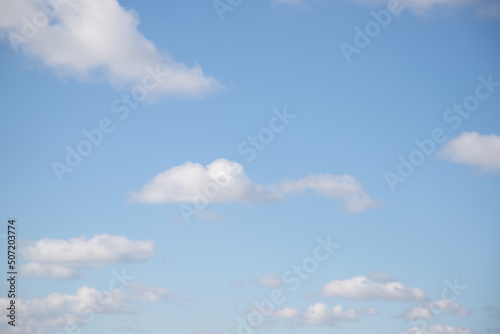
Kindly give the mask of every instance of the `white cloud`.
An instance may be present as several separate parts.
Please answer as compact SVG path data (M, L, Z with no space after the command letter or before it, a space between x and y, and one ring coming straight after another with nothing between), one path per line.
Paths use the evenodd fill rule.
M69 326L81 326L93 320L98 314L134 313L134 303L140 302L150 304L165 302L181 297L164 288L147 286L134 281L129 281L124 289L120 289L101 291L85 286L80 287L75 294L63 294L55 292L48 295L44 298L18 299L18 312L23 315L16 322L16 327L21 329L20 333L33 333L44 332L44 328L55 328ZM5 298L0 298L0 304L7 305L10 301Z
M263 286L269 288L275 288L283 284L282 280L274 275L270 275L268 276L262 277L258 279L258 282Z
M414 320L427 319L432 319L436 314L440 314L444 312L452 314L458 316L465 316L469 315L469 311L463 308L458 304L445 299L441 299L424 305L419 305L412 308L403 314L403 318L414 321Z
M500 136L493 135L482 135L476 132L463 132L461 135L447 143L443 149L438 152L439 157L458 163L467 164L479 167L486 172L500 170Z
M405 331L399 334L473 334L475 333L472 329L468 328L455 327L451 326L444 326L437 324L429 326L425 329L421 329L417 327L413 327Z
M375 300L398 301L404 302L409 301L424 301L428 299L427 295L422 289L406 287L399 282L391 282L383 284L384 283L375 282L363 276L357 276L342 281L334 280L322 287L321 292L324 297L336 297L348 299L369 300Z
M35 262L31 262L26 264L21 265L21 272L23 276L32 277L49 277L55 279L61 280L74 279L81 278L82 274L79 270L62 266L43 264Z
M196 64L192 67L175 61L166 54L161 54L153 43L137 30L139 23L138 14L132 10L126 10L115 0L20 0L14 1L0 0L0 35L23 53L40 61L46 66L55 70L62 75L73 75L82 80L95 80L98 76L103 77L113 85L130 88L135 85L141 85L146 88L158 85L149 92L149 97L172 94L187 97L201 97L222 87L214 78L205 76L200 66ZM156 81L148 72L159 72L161 79ZM43 19L47 19L45 25Z
M326 304L320 302L309 306L306 312L302 313L298 309L288 307L274 312L273 316L279 318L288 319L300 323L315 325L336 325L337 322L350 322L359 320L364 315L374 315L378 312L372 307L366 310L346 310L339 304L330 309Z
M40 277L38 276L50 277L56 279L71 279L80 277L81 273L75 269L82 268L94 268L103 266L112 263L128 263L145 262L155 254L154 245L153 241L133 241L124 236L116 236L101 234L89 239L82 237L74 238L67 240L49 239L45 238L30 244L25 245L22 249L22 254L29 262L21 266L22 275Z
M349 213L378 207L382 204L374 201L365 193L361 183L349 175L313 174L298 180L282 180L279 184L267 185L254 184L249 178L240 164L223 159L217 159L205 167L197 163L187 162L182 165L174 167L157 175L154 179L144 186L140 192L132 193L130 197L133 202L162 203L195 203L200 204L204 202L265 202L283 200L289 195L311 191L314 195L334 198L343 202L344 207Z

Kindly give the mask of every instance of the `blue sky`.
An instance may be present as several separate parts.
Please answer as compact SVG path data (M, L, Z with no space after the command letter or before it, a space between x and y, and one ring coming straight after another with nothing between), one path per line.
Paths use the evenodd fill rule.
M499 2L486 0L352 1L267 0L263 1L88 1L0 1L0 98L2 220L16 218L18 243L18 315L15 328L2 319L0 329L5 333L299 334L304 333L483 334L500 332L499 248L500 94ZM2 284L1 304L8 305L7 286Z

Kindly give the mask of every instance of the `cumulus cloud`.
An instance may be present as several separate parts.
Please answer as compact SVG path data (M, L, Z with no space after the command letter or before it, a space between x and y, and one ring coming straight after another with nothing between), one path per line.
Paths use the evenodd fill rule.
M313 325L327 325L331 326L335 325L339 322L351 322L359 320L364 315L374 315L378 312L372 307L365 310L344 310L343 306L339 304L330 309L326 304L319 302L309 306L306 312L301 313L298 309L288 307L278 310L274 312L273 316L277 318L282 318L301 324L301 323Z
M438 152L439 157L458 163L467 164L479 167L484 171L488 172L500 170L500 136L492 134L490 135L482 135L476 132L463 132L460 136L448 142L443 149Z
M417 327L413 327L405 331L399 334L472 334L476 333L471 329L467 328L448 326L444 326L437 324L429 326L425 330Z
M68 326L80 326L92 321L98 314L134 313L134 303L151 304L166 302L182 298L165 288L147 286L135 281L131 281L126 283L126 288L101 291L85 286L80 287L75 294L63 294L55 292L48 295L44 298L18 299L18 312L23 315L16 321L16 327L20 329L20 333L35 333L42 332L46 328L56 328ZM1 305L8 305L9 300L5 298L0 298Z
M239 163L229 161L225 159L218 159L206 166L197 163L187 162L182 165L174 167L157 175L154 179L144 186L140 192L132 193L129 198L134 202L157 203L195 203L200 204L204 202L269 202L283 200L288 196L299 193L310 192L315 195L320 196L334 198L342 202L345 209L349 212L356 212L378 207L382 204L374 201L366 194L361 183L349 175L313 174L298 180L282 180L278 184L266 185L255 184L246 174L243 168Z
M406 312L402 317L409 320L432 319L436 315L444 312L458 316L466 316L470 314L468 310L463 308L458 304L445 299L441 299L424 305L419 305L412 308Z
M0 0L0 38L10 42L14 49L42 62L46 66L55 70L61 75L72 75L81 80L94 80L101 77L116 86L129 88L138 85L149 90L149 97L164 95L176 95L186 97L201 97L220 88L220 84L213 78L205 75L198 63L190 67L185 64L177 62L168 55L160 53L154 44L138 31L139 19L138 14L132 10L125 9L115 0L20 0L14 1Z
M423 290L417 288L405 287L401 282L391 282L385 283L375 282L363 276L357 276L342 281L334 280L322 287L321 292L324 297L336 297L348 299L369 300L379 300L404 302L413 301L425 301L429 298Z
M154 245L153 241L148 240L144 241L133 241L124 236L114 236L105 234L101 234L89 239L83 237L73 238L68 240L50 239L45 238L35 242L28 244L22 248L22 254L29 262L21 266L21 273L26 276L40 277L40 276L58 279L73 279L81 276L81 272L76 269L83 268L92 268L101 267L107 264L116 263L130 263L145 262L155 254Z

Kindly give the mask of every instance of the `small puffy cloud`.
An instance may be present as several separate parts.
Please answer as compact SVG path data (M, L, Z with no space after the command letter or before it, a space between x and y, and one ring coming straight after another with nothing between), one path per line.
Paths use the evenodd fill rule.
M468 310L463 308L458 304L445 299L441 299L424 305L419 305L412 308L403 314L403 318L413 321L423 319L432 319L435 315L440 314L445 312L453 315L460 316L466 316L470 314Z
M310 306L309 304L308 310L302 313L298 310L294 308L289 308L289 307L278 310L273 313L273 317L287 319L299 324L322 325L327 325L331 326L335 325L339 322L349 322L358 321L363 315L374 315L378 312L372 307L365 310L344 310L343 306L339 304L330 309L326 304L319 302Z
M68 326L81 326L91 321L99 314L108 314L131 313L135 311L134 304L138 302L142 305L159 303L181 298L181 297L164 288L147 286L135 281L131 281L126 284L126 289L118 289L101 291L85 286L80 287L75 294L63 294L55 292L48 295L44 298L20 299L18 307L19 313L24 315L16 323L16 327L20 329L20 333L35 333L39 330L61 328ZM5 305L9 303L8 299L0 298L0 304Z
M381 203L373 201L364 190L362 184L350 175L312 174L302 179L296 180L282 180L278 184L266 185L255 184L246 174L241 164L224 159L218 159L206 166L197 163L189 162L179 166L175 166L168 170L159 174L139 191L130 195L130 199L134 202L157 203L187 203L200 204L204 202L244 202L248 203L261 202L271 202L285 199L290 195L309 192L317 196L329 197L341 201L348 212L354 212L379 207Z
M258 279L258 282L263 286L269 288L275 288L283 284L282 280L274 275L270 275L268 276L262 277Z
M92 81L103 78L115 86L131 88L137 85L146 89L150 98L163 95L175 95L192 98L201 97L222 87L214 78L205 75L199 65L190 66L174 61L169 55L160 53L153 42L149 41L137 28L139 24L138 14L132 10L123 8L117 0L18 0L16 1L0 1L0 38L10 42L15 50L40 61L46 66L57 71L59 74L76 76L80 80Z
M413 301L425 301L429 298L423 290L417 288L405 287L401 282L394 282L382 283L373 281L366 277L362 276L356 276L342 281L334 280L322 287L321 292L324 297L335 297L348 299L367 300L379 300L404 302Z
M425 330L417 327L413 327L407 330L399 333L402 334L475 334L475 331L469 328L456 327L450 326L444 326L437 324L429 326Z
M420 306L416 306L405 312L403 316L403 318L414 321L414 320L425 319L429 319L433 318L433 314L431 310L428 307L419 305Z
M101 267L107 264L116 263L130 263L145 262L155 254L154 245L153 241L148 240L144 241L133 241L124 236L116 236L101 234L89 239L83 237L73 238L68 240L50 239L45 238L27 245L22 248L22 254L29 262L21 266L21 271L24 276L42 277L48 277L56 279L73 279L81 276L81 272L76 269L82 268L92 268Z
M437 153L439 157L458 163L467 164L479 167L484 171L488 172L500 170L500 136L492 134L490 135L482 135L476 132L463 132L461 135L447 143L444 148Z

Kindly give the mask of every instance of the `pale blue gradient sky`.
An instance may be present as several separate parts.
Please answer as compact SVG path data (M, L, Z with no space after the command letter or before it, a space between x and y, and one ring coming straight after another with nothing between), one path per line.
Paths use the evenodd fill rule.
M499 19L476 16L475 7L430 7L424 14L405 9L348 64L338 46L342 42L352 43L355 28L371 20L370 8L342 1L306 2L303 7L245 1L220 21L210 1L118 1L122 7L135 10L140 20L139 31L159 49L191 67L196 63L225 87L201 98L165 97L139 105L123 122L110 109L112 101L131 90L110 85L104 80L81 81L73 76L63 76L42 64L37 58L14 52L6 40L0 44L0 109L3 115L0 124L2 219L17 217L20 240L91 238L96 234L122 235L132 240L153 240L156 254L143 264L115 263L99 268L83 268L84 278L63 281L38 277L23 277L18 285L22 298L42 298L53 292L73 294L82 286L105 290L111 269L125 268L145 285L167 288L185 298L178 301L135 305L135 314L100 314L93 323L81 327L83 333L125 333L127 326L132 332L165 333L236 333L237 316L246 317L253 301L267 299L270 291L255 280L269 274L279 275L312 254L318 237L330 235L342 245L296 292L286 292L287 300L282 306L306 311L308 305L324 301L330 308L341 303L345 309L365 309L373 305L379 314L330 326L307 324L293 328L277 324L254 330L258 334L400 333L412 326L399 316L420 302L369 301L319 297L318 293L329 281L368 275L373 270L389 273L405 286L424 290L431 300L439 299L446 281L456 278L468 288L455 301L471 313L465 317L441 314L431 323L457 327L469 327L479 334L500 329L500 321L483 313L484 306L500 307L499 271L500 172L484 172L476 167L430 157L393 193L384 179L385 171L397 171L399 154L407 157L416 147L413 140L428 138L435 128L442 128L449 140L465 132L500 135L500 88L454 131L443 119L444 111L473 93L481 76L500 81ZM206 208L217 215L222 221L193 220L189 225L180 220L177 203L154 204L128 203L128 193L138 191L157 174L189 161L207 165L220 157L240 163L249 177L257 184L275 184L281 179L299 179L311 174L353 175L373 200L384 202L384 207L347 214L338 200L300 194L275 203L212 203ZM80 131L97 127L102 118L111 118L115 127L82 163L59 182L50 165L54 161L64 162L66 145L73 147L84 138ZM250 163L237 151L238 144L268 125L275 109L285 108L297 117ZM47 333L56 332L57 328L45 328ZM241 279L241 286L230 283Z

